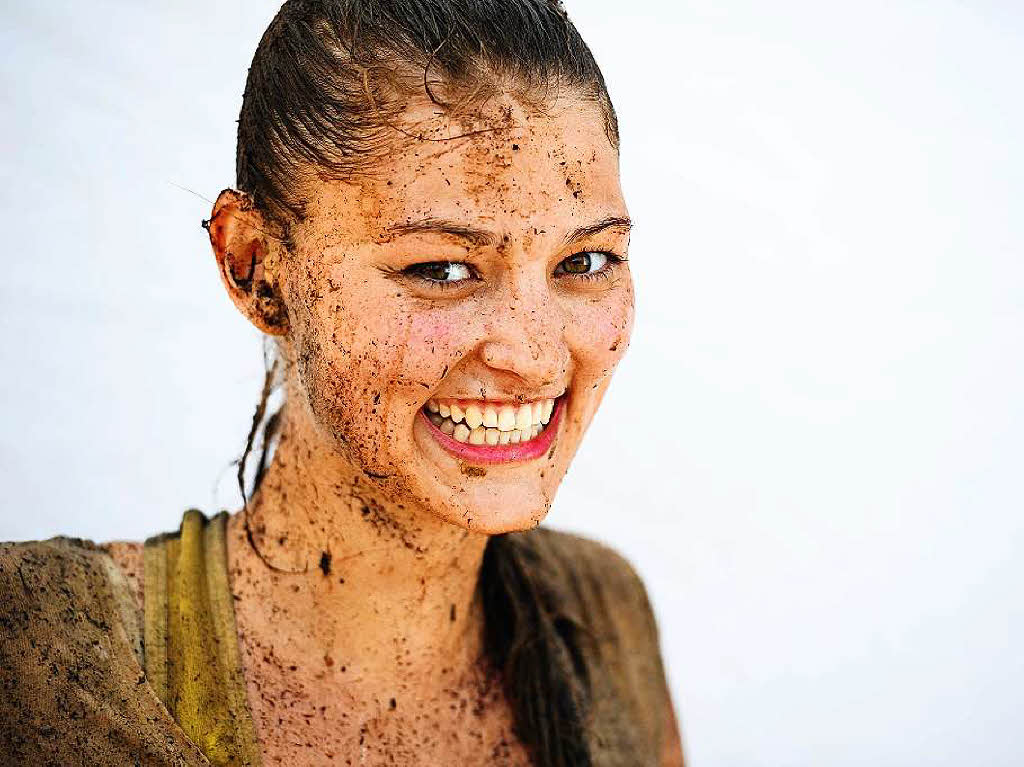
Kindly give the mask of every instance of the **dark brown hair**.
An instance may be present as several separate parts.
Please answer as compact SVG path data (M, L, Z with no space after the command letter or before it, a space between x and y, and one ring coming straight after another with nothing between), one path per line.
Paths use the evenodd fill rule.
M261 38L249 71L238 126L236 187L252 196L258 208L287 231L291 218L302 219L304 183L310 178L373 174L374 160L398 138L432 140L402 131L395 123L409 100L419 92L455 116L502 89L533 105L544 105L564 90L599 105L609 142L618 149L618 125L605 83L592 54L558 0L288 0ZM488 541L479 582L484 605L486 652L501 675L515 715L516 732L538 767L589 767L592 763L586 736L590 691L578 644L586 630L558 611L557 598L531 576L528 548L518 545L516 535L494 535ZM269 446L280 423L279 411L264 420L276 370L271 367L239 467L238 480L245 501L245 465L263 421L260 456L252 488L254 494L267 464Z
M239 119L236 166L237 188L250 194L263 212L279 218L285 213L302 216L302 175L310 169L339 177L373 172L374 158L389 150L404 132L395 125L396 119L417 92L453 113L483 102L499 89L507 89L528 103L543 104L565 90L599 105L604 116L606 133L613 147L618 147L618 123L601 73L590 50L557 0L288 0L263 34L249 70Z

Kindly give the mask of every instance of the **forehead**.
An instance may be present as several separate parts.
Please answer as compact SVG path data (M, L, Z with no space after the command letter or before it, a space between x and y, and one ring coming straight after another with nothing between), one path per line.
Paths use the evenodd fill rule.
M605 134L603 117L597 104L573 99L561 99L541 113L510 99L494 102L472 119L453 120L439 113L439 108L429 102L407 109L394 150L375 164L374 176L353 182L330 181L310 201L308 219L358 238L375 238L390 226L430 217L460 221L516 236L522 233L548 231L557 236L576 224L627 214L619 183L618 155Z

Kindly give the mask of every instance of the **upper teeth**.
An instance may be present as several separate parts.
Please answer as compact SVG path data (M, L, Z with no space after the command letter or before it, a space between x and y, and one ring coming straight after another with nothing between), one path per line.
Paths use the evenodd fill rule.
M450 418L456 424L464 422L471 431L481 426L496 428L502 432L530 429L534 426L548 423L554 408L555 399L546 399L519 405L495 405L484 402L450 401L443 401L431 399L426 406L429 413L436 413L445 418Z

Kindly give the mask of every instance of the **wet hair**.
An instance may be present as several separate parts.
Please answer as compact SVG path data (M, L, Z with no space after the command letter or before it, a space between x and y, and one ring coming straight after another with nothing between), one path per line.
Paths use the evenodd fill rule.
M410 134L395 123L412 98L425 96L451 115L460 116L503 90L531 105L541 107L567 91L576 98L594 102L602 113L606 135L613 147L618 148L618 124L603 77L592 54L558 0L288 0L263 34L249 70L239 119L236 165L236 188L251 195L263 213L282 222L302 216L304 183L311 176L343 178L374 171L374 160L393 149L395 140L436 140Z
M619 142L617 121L600 68L559 0L290 0L284 4L261 38L248 74L238 126L236 188L249 194L262 213L281 227L287 244L289 223L304 216L303 198L311 180L373 174L375 162L399 140L445 141L411 133L399 126L401 114L412 99L426 97L457 121L498 93L509 93L531 107L541 110L564 93L597 105L607 138L617 151ZM491 535L486 548L479 583L485 614L485 647L490 662L499 670L514 714L516 732L538 767L589 767L593 761L587 742L590 688L578 647L586 628L557 611L558 598L530 576L529 552L514 535ZM271 444L280 424L280 410L266 418L268 400L276 385L277 365L269 366L262 394L236 474L245 507L262 479ZM258 442L261 451L250 494L245 491L246 460ZM259 553L245 519L250 544Z

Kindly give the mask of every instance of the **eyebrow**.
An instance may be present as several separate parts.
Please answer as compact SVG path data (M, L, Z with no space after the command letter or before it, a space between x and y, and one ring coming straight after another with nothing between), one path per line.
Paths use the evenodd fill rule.
M386 232L399 236L416 233L436 233L449 234L466 240L477 246L495 245L500 239L490 231L470 226L446 219L433 217L428 217L417 221L393 225L387 228ZM591 224L578 227L570 232L563 241L563 245L568 245L609 228L617 227L631 229L633 223L628 217L610 216Z
M586 237L590 236L609 228L620 227L628 230L632 228L632 221L628 217L610 216L592 224L576 228L567 236L563 242L564 245L568 245Z

